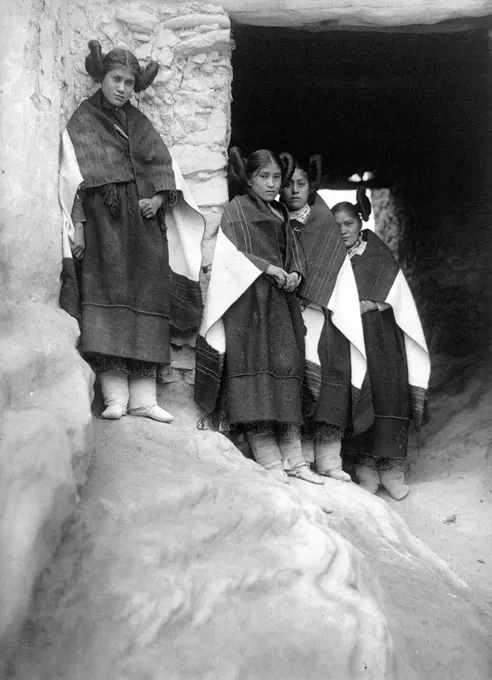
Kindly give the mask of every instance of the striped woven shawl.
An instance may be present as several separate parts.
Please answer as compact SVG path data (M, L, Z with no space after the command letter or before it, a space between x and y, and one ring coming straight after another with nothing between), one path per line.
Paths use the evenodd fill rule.
M218 232L204 312L196 347L195 401L209 414L214 411L219 395L226 352L226 340L223 319L225 313L267 268L269 264L283 265L287 272L296 271L304 275L304 259L298 243L288 223L288 215L286 209L278 203L274 206L284 214L286 233L286 254L284 263L280 260L271 221L277 220L266 203L252 195L243 195L235 198L226 206Z
M125 103L126 127L123 132L128 135L129 151L133 173L129 169L129 162L124 162L126 150L119 140L118 123L106 110L104 99L100 90L81 104L72 116L62 137L59 195L63 216L63 262L60 306L73 316L79 317L78 291L70 245L73 241L74 228L71 213L77 190L82 185L87 188L120 182L136 181L139 198L151 198L155 193L166 190L178 190L178 204L164 208L169 248L171 325L175 332L188 333L198 328L201 312L201 295L199 281L201 261L201 243L204 231L204 221L176 163L159 135L145 115L129 103Z
M367 244L362 255L354 255L352 261L360 299L386 303L392 307L396 323L403 332L408 369L408 380L412 402L412 415L415 426L419 429L423 421L426 394L429 382L431 366L429 354L422 327L413 296L404 275L389 249L379 237L370 230L363 230L362 235Z
M308 218L300 233L299 239L306 257L306 277L299 289L299 295L310 303L302 313L307 330L306 341L306 371L305 382L312 402L316 404L320 395L321 381L321 370L318 348L324 324L323 310L329 310L333 323L349 341L350 348L352 398L352 425L355 432L362 432L370 426L374 418L370 399L361 399L361 393L366 373L366 358L357 287L350 260L332 213L321 197L317 196Z

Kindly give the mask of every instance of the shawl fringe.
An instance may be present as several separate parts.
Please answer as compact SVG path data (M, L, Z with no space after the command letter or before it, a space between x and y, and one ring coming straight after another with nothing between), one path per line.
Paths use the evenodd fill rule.
M196 345L195 401L209 414L213 414L218 401L225 362L226 344L223 317L227 311L268 267L268 249L264 239L259 238L262 232L261 225L270 223L275 218L267 205L258 198L248 195L243 195L235 198L226 206L218 232L204 313ZM288 255L286 265L287 271L296 271L304 275L304 257L291 228L287 224L286 246ZM288 214L284 206L278 205L279 209L288 221ZM252 224L256 225L255 229L250 228Z
M75 235L71 214L77 190L82 185L87 189L104 186L105 202L110 212L118 210L113 191L116 182L137 181L139 196L150 197L159 192L167 192L167 198L160 211L169 247L171 328L174 333L181 335L192 334L198 330L202 308L202 300L200 284L201 245L205 229L205 222L175 161L148 119L130 104L125 104L135 177L127 172L128 162L124 162L124 151L113 125L108 123L109 117L101 111L101 95L99 90L89 100L85 100L74 114L62 136L59 195L63 218L62 229L63 265L61 279L60 306L69 314L80 320L80 298L71 249Z

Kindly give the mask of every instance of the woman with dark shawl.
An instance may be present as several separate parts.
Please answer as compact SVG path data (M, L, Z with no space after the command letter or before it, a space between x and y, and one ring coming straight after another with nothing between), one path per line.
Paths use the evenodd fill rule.
M370 389L375 415L374 422L368 430L344 440L343 455L354 464L357 477L361 485L370 492L376 493L380 483L394 499L402 500L410 490L404 480L407 453L409 424L412 419L417 429L422 425L427 387L430 374L430 360L423 332L413 297L401 269L388 248L375 233L369 230L362 231L362 220L367 221L371 211L370 203L363 190L358 190L358 205L344 202L337 204L332 209L353 266L358 289L367 355Z
M230 150L230 166L234 183L242 191L225 208L217 238L203 320L196 346L197 360L195 386L195 399L212 421L227 421L227 427L234 432L245 433L256 461L280 481L288 482L288 474L310 482L322 484L323 480L312 472L303 457L300 434L302 419L302 386L304 371L304 331L299 303L295 293L304 273L304 264L301 250L290 226L286 207L274 200L282 185L292 174L291 164L283 163L268 150L257 150L245 161L237 147ZM285 473L283 459L288 462L289 470Z
M201 305L199 282L200 247L204 223L166 146L146 116L130 103L130 96L148 87L157 73L158 65L152 61L143 73L135 56L125 49L113 49L103 57L98 41L90 41L86 67L88 73L101 83L101 88L79 106L70 119L63 135L60 181L60 200L64 214L64 264L62 278L61 306L79 319L81 330L80 351L99 377L105 405L102 418L118 419L127 413L169 423L174 418L158 405L156 399L156 375L170 363L170 326L177 332L190 333L198 327ZM77 286L70 249L75 259L80 261L80 290Z
M360 402L360 392L366 369L362 326L360 318L358 294L352 268L339 230L327 205L316 193L321 183L322 172L320 156L312 156L307 164L296 162L294 174L282 191L282 200L290 211L291 224L298 237L306 258L306 276L297 290L302 302L304 321L307 329L304 403L305 433L313 439L317 473L345 481L351 481L351 476L342 470L341 447L343 433L350 423L358 433L370 424L372 417L370 401Z

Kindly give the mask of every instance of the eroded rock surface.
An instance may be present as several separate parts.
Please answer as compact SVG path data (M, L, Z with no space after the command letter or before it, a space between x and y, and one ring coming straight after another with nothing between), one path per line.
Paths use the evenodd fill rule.
M93 374L74 348L78 332L76 322L61 311L36 303L17 304L4 302L0 307L0 376L0 615L0 668L14 650L16 638L28 609L34 583L58 546L63 525L74 509L77 498L77 487L84 483L92 447L92 427L90 405Z
M462 362L442 357L446 378L445 384L432 400L431 421L422 431L420 456L414 445L411 455L413 461L410 479L412 491L403 502L389 501L408 523L413 533L420 537L451 565L471 586L476 597L488 610L489 619L492 625L492 582L490 564L492 541L492 460L492 425L490 415L490 406L492 402L492 369L489 362L479 362L472 359ZM439 374L440 362L435 360L435 373Z
M92 374L75 349L78 333L76 322L57 308L61 266L61 217L57 195L58 151L60 115L60 81L62 69L62 50L60 4L57 0L46 4L43 0L6 0L2 5L0 42L3 46L0 91L0 136L2 143L0 166L0 677L6 661L15 649L16 639L29 606L34 583L58 544L63 524L74 508L78 486L84 482L92 445L90 402Z
M80 512L50 569L44 575L16 665L17 677L26 680L129 678L169 679L348 678L398 679L482 680L488 675L490 653L480 619L469 599L469 589L433 552L418 541L385 502L353 486L329 479L322 489L296 481L289 487L271 481L266 472L240 455L222 435L195 430L196 415L185 397L168 399L172 386L163 391L163 404L172 404L178 418L171 427L131 417L112 423L96 422L97 454L80 506Z
M325 23L327 28L348 27L362 27L373 29L390 26L427 25L450 20L458 20L464 17L480 17L490 15L491 11L489 0L440 0L430 3L425 0L412 0L406 3L389 0L322 0L271 0L267 3L256 0L223 0L220 4L236 21L248 24L297 27Z

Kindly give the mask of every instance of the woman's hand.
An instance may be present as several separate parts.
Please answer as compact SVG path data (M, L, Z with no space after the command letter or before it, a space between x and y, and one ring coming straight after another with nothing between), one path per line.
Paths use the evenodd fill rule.
M288 292L292 292L299 286L301 279L300 275L296 271L291 273L287 274L287 281L283 288Z
M273 265L269 265L265 273L270 276L276 281L278 286L282 288L286 285L289 275L280 267Z
M163 201L162 197L158 195L154 195L151 199L139 199L139 207L142 215L145 219L149 219L154 217L157 212L162 205Z
M85 249L85 245L84 224L81 222L76 222L75 225L73 244L71 248L74 259L78 260L82 258L84 254Z
M361 301L360 302L360 309L361 315L371 311L378 311L378 306L374 301L368 300L363 300Z

